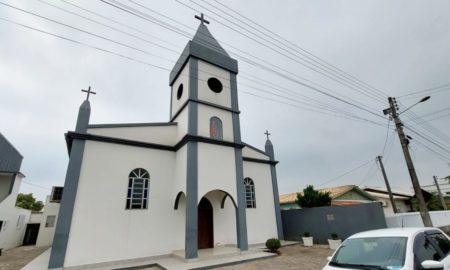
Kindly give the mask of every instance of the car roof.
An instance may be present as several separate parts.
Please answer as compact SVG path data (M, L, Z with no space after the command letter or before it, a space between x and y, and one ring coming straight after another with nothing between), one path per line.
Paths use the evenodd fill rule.
M354 238L376 237L395 237L393 236L402 237L409 237L413 236L419 232L428 231L435 231L438 229L434 228L414 227L406 227L402 228L392 228L373 230L358 233L353 235L349 237L349 239Z

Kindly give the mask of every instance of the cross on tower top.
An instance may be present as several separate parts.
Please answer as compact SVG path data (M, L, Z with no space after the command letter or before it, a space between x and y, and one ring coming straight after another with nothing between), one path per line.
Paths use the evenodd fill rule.
M267 136L267 140L269 140L269 135L271 135L268 131L267 129L265 133L263 133Z
M89 99L89 95L92 94L96 94L96 92L91 91L91 87L89 85L88 90L85 90L83 89L80 91L88 93L87 94L87 99L86 97L87 102Z
M195 18L201 21L201 24L205 24L203 23L209 24L210 22L205 19L204 20L204 15L205 14L201 13L201 16L199 16L195 15Z

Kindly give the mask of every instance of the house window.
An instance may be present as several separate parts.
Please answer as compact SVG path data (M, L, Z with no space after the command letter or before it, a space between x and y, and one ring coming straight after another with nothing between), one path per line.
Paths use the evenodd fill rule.
M23 226L25 222L25 215L19 215L16 227L18 228L16 229L21 229Z
M61 201L63 192L63 187L53 187L52 190L50 201L51 202L55 202L59 203Z
M223 135L222 122L219 118L215 116L210 118L210 138L219 140L223 140Z
M253 180L249 178L245 178L244 180L245 192L246 204L247 208L256 208L255 192L255 188Z
M147 209L147 205L149 185L149 173L145 169L139 168L135 169L130 173L129 178L127 194L126 209Z
M55 223L56 217L55 215L49 215L48 217L47 215L45 227L54 227Z

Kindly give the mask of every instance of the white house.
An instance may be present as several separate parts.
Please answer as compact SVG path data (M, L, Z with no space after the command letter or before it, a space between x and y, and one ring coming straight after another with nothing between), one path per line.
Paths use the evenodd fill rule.
M31 211L24 209L15 206L20 186L24 175L20 172L20 168L23 157L5 137L0 132L0 249L5 250L16 247L22 244L23 239L27 223L30 217Z
M51 195L47 196L45 205L42 211L41 217L39 220L40 225L39 227L39 231L36 243L37 247L47 246L51 246L52 244L55 231L57 217L59 212L60 204L63 192L63 187L53 187Z
M112 124L89 124L90 105L89 98L81 104L75 131L65 134L70 156L49 264L50 269L63 268L68 269L82 265L100 264L181 252L186 259L198 258L198 249L214 248L221 245L234 246L245 252L250 244L262 243L273 237L283 238L279 205L274 153L270 139L266 141L265 150L260 150L241 141L237 85L238 62L229 56L206 28L203 17L194 38L189 41L170 74L169 82L171 94L169 123Z

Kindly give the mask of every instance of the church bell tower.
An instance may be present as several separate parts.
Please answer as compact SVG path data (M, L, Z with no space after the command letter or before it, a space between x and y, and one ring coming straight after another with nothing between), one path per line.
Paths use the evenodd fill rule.
M169 82L171 89L170 121L178 124L178 140L186 143L186 167L187 171L185 184L186 200L186 227L185 258L189 259L198 257L198 223L198 205L203 196L212 191L220 191L231 197L236 206L236 231L237 247L243 251L248 249L246 215L245 192L243 182L243 167L242 150L244 146L241 139L236 76L238 72L238 65L236 60L230 57L208 30L206 26L209 22L202 16L196 16L201 22L194 37L186 46L171 72Z

